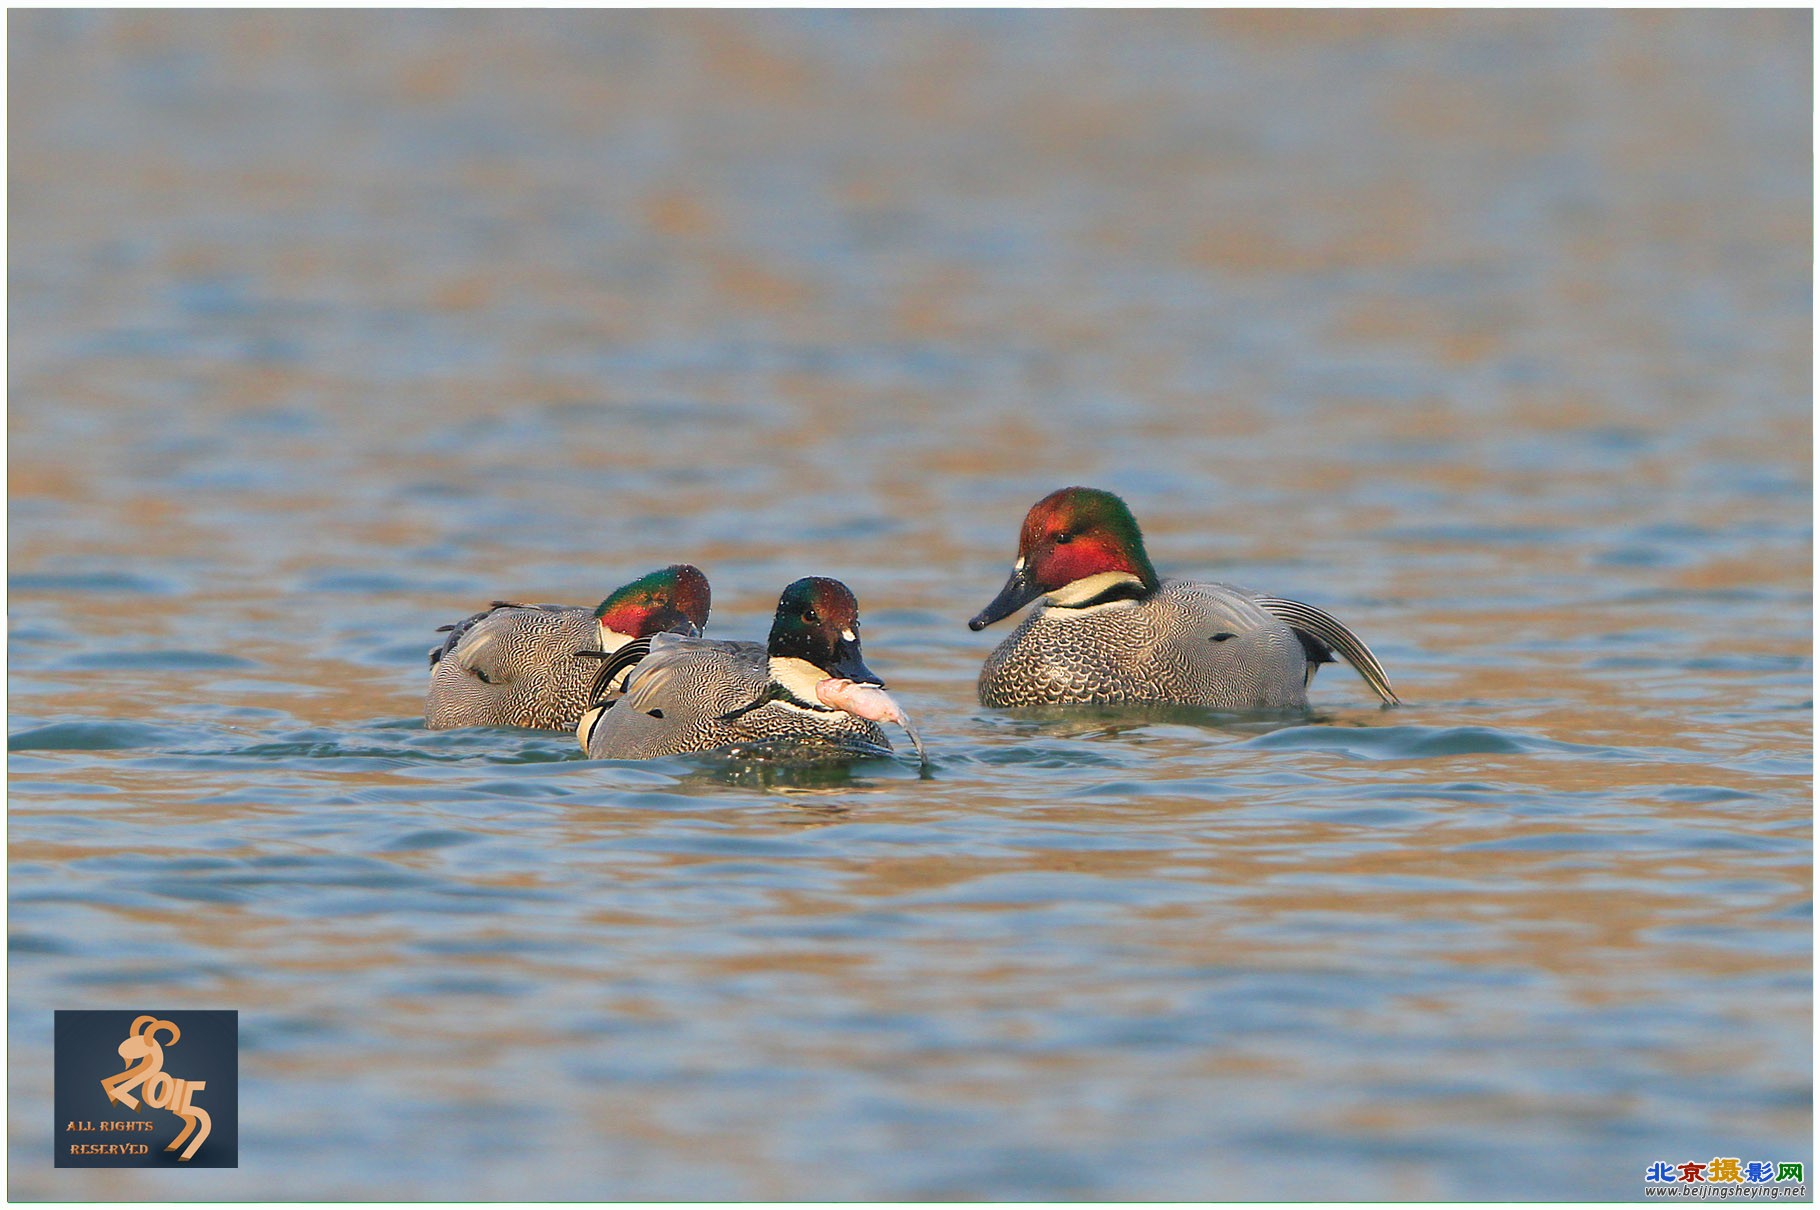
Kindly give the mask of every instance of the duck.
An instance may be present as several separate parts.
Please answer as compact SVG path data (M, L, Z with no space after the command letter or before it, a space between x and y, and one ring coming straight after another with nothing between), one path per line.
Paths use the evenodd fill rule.
M429 653L431 680L425 707L425 729L436 730L484 725L572 731L587 707L601 696L603 673L612 656L631 643L664 632L700 635L710 613L711 593L705 574L691 564L675 564L641 577L615 590L595 608L500 601L461 621L440 628L448 637Z
M1042 601L985 660L978 681L978 699L986 707L1016 707L1063 703L1189 705L1236 711L1306 710L1308 687L1317 668L1342 656L1387 707L1400 702L1377 658L1346 625L1314 606L1225 584L1160 579L1146 552L1141 530L1125 501L1109 491L1075 485L1054 491L1031 507L1023 522L1011 575L998 595L967 624L976 633L1041 597Z
M807 577L791 583L780 596L766 644L731 642L663 633L628 646L603 671L604 678L624 686L586 711L576 728L577 739L591 758L644 759L718 749L749 743L797 743L855 750L891 750L880 722L893 722L905 729L921 762L927 759L920 737L862 657L857 599L844 583L827 577ZM615 664L629 664L622 679Z

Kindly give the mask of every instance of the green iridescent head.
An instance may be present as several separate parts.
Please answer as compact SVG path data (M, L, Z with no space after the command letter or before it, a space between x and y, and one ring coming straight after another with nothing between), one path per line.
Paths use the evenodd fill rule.
M768 641L768 655L772 658L797 658L833 676L876 685L883 682L865 666L861 652L857 601L851 591L840 581L823 577L807 577L790 584L780 597Z
M693 565L678 564L650 573L618 589L603 601L594 612L603 627L616 633L637 638L664 632L698 635L705 626L710 610L710 589L705 575Z

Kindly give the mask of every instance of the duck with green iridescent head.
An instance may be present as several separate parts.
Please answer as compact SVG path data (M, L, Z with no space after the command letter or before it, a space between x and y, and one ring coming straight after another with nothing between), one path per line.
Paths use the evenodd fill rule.
M627 676L622 693L599 702L580 719L576 737L591 757L641 759L756 744L825 746L858 750L891 748L879 722L903 725L921 759L921 740L862 658L857 600L841 581L811 576L790 584L780 596L766 645L655 635Z
M709 614L711 595L706 577L694 565L678 564L648 574L614 591L595 608L496 601L487 609L441 629L450 633L430 654L431 680L425 707L425 729L490 726L569 730L609 686L602 684L603 662L636 641L661 633L700 634Z
M976 632L1043 598L985 662L978 683L979 700L988 707L1013 707L1064 703L1190 705L1237 711L1274 711L1307 708L1306 690L1318 666L1342 656L1386 705L1399 701L1376 657L1346 626L1316 607L1223 584L1160 579L1148 558L1138 524L1123 500L1110 492L1079 486L1060 489L1038 501L1025 516L1011 576L997 597L968 623Z

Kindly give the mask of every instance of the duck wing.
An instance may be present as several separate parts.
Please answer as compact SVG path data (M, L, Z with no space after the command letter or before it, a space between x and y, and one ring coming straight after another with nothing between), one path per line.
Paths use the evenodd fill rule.
M765 646L754 643L736 643L670 634L651 635L647 652L623 673L622 694L602 700L584 715L577 729L578 738L590 755L638 758L694 750L720 741L725 726L720 717L729 709L762 696L769 684Z
M649 653L637 662L625 683L621 702L626 708L649 715L652 710L674 710L686 704L698 710L705 699L704 686L749 685L754 698L768 685L767 654L763 644L724 641L669 634L651 635Z
M455 651L477 626L503 611L529 610L558 613L574 608L552 604L533 605L499 600L494 600L488 607L460 621L437 627L437 633L447 633L442 642L428 652L429 665L433 667L442 659Z

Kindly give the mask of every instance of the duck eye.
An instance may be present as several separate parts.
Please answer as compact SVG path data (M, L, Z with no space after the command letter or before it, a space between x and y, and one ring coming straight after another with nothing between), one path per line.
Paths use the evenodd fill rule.
M1071 543L1073 536L1071 532L1063 530L1056 535L1054 541L1058 545Z

